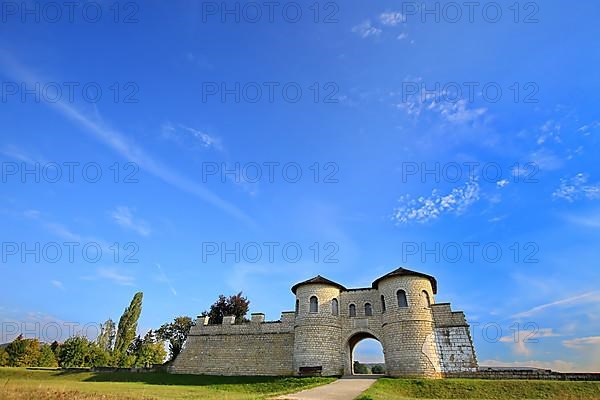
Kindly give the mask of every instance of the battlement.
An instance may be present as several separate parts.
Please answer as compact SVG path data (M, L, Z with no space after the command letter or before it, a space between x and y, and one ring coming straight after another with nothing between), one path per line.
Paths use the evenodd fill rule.
M287 311L281 313L280 319L275 321L265 321L265 314L261 313L252 313L250 321L236 323L235 316L224 316L221 324L213 324L208 316L204 317L198 316L195 324L190 331L189 336L216 335L222 335L226 334L235 335L264 334L275 333L289 333L293 331L295 317L295 313Z
M468 326L464 313L465 312L459 311L452 311L450 303L437 303L431 305L431 308L435 326L439 328L444 327L461 327Z

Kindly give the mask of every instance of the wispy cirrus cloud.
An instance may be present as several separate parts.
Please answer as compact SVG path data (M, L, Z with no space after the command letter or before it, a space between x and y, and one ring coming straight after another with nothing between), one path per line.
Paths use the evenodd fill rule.
M46 103L68 119L72 121L99 141L113 150L129 161L137 163L141 168L168 184L178 189L193 195L251 226L255 226L255 221L233 204L225 200L202 185L188 178L181 175L169 167L150 156L144 149L129 138L116 130L108 127L98 116L92 117L85 115L75 107L62 101ZM0 51L0 65L4 66L5 71L14 79L27 82L31 86L38 82L45 82L33 74L29 69L18 63L6 52Z
M151 234L151 230L147 222L139 218L135 218L133 214L135 210L125 206L119 206L109 214L112 218L117 224L126 229L132 230L136 232L142 236L148 236Z
M83 278L80 279L92 281L97 280L105 280L109 281L114 284L122 286L135 286L135 278L131 275L126 274L117 270L116 268L112 267L99 267L94 275L81 277Z
M583 337L565 340L562 342L564 346L569 348L581 350L589 346L600 346L600 336L591 336L589 337Z
M0 148L0 154L18 161L24 162L28 164L34 164L37 162L43 162L42 160L29 154L21 148L15 145L7 144Z
M530 356L532 352L531 348L527 345L538 343L538 338L555 337L562 336L554 332L552 328L542 328L534 330L516 330L513 335L504 336L499 339L500 342L505 343L513 343L513 353L520 356Z
M532 316L553 308L558 307L562 307L578 305L586 303L596 303L600 302L600 291L592 291L558 300L540 305L524 311L516 313L511 317L516 318L530 317Z
M62 282L58 280L51 280L50 282L52 286L53 286L58 289L63 290L64 290L64 286Z
M174 296L177 296L177 292L175 288L173 286L171 282L171 281L162 268L160 264L156 263L155 265L157 266L159 272L158 273L155 279L159 282L166 284L170 291Z

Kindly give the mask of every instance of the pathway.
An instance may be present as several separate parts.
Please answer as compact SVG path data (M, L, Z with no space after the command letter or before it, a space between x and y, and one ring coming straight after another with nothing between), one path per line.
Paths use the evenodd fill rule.
M345 377L337 380L332 383L292 394L277 397L276 399L295 400L352 400L357 397L374 383L375 383L378 377L353 376L355 377Z

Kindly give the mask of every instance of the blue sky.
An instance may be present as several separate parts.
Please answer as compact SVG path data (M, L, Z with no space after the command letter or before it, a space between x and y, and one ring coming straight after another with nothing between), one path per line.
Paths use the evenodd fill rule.
M235 14L221 14L220 2L129 3L83 2L71 14L63 8L60 19L45 3L28 2L33 12L3 8L0 45L2 189L0 195L3 288L0 294L0 314L5 338L17 322L38 334L34 323L85 324L117 319L136 290L145 294L140 330L155 328L178 315L198 315L220 294L242 291L250 297L252 310L277 320L280 311L293 309L292 284L320 273L349 287L362 287L400 265L435 275L439 282L438 302L451 301L455 310L464 310L471 325L480 364L541 366L562 370L600 370L600 326L599 255L600 225L600 169L596 160L599 147L597 17L600 7L595 1L558 2L483 2L472 11L461 5L461 16L447 3L422 2L284 2L272 12L240 7L237 22L234 1L226 4ZM372 356L374 346L364 346L365 360ZM75 243L72 260L66 243Z

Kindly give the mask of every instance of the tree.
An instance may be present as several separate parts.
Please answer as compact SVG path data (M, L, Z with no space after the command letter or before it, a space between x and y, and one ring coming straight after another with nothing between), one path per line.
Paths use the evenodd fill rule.
M113 348L116 335L116 325L112 319L108 319L105 323L100 325L100 333L97 339L97 343L100 348L106 351L110 352Z
M172 323L165 323L156 332L159 339L169 342L170 360L174 360L180 352L190 330L193 325L193 322L191 318L186 316L179 316L181 317L176 317Z
M59 342L55 340L50 346L57 360L58 360L60 352L60 346L61 346Z
M0 348L0 367L4 367L9 365L9 358L8 354L4 348Z
M241 322L244 320L249 308L250 303L247 298L242 296L242 292L239 293L228 297L220 295L217 301L211 306L209 311L202 312L201 316L210 316L210 323L221 324L224 316L236 316L236 322Z
M129 306L124 311L119 321L117 334L115 340L114 351L118 356L126 353L130 345L136 336L137 326L138 320L142 310L142 305L143 293L138 291L134 296Z
M36 366L41 367L58 367L58 362L54 353L50 345L46 344L42 344L40 348L40 355L36 364Z
M366 365L362 364L358 361L354 361L353 366L353 370L355 374L367 374L369 373L368 369Z
M60 347L59 358L60 366L64 368L77 368L90 366L89 363L90 344L87 338L80 336L75 336L66 340Z
M371 372L374 374L385 374L385 370L384 366L377 364L378 365L374 365L371 369Z
M40 344L38 339L24 339L22 335L20 335L6 347L6 352L8 356L8 365L12 367L21 367L36 366L37 363L40 357Z
M60 346L59 357L60 366L66 368L76 368L87 367L108 366L110 363L110 354L101 348L95 343L82 336L75 336L68 339Z
M135 367L148 367L154 364L162 364L166 356L166 352L162 341L158 341L153 331L151 330L145 335L144 339L137 338L132 346L134 353L132 354L136 357L135 362Z

